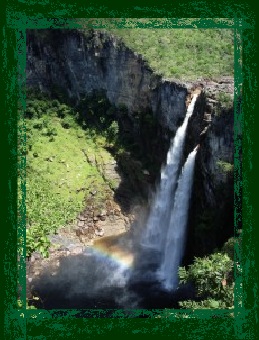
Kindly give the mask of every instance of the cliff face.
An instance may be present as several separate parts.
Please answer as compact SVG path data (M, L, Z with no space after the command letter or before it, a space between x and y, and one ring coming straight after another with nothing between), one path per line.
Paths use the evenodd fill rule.
M114 37L94 31L89 31L84 34L74 30L44 30L40 32L34 31L29 31L27 37L27 66L26 73L28 86L36 87L50 91L54 86L65 90L69 96L79 99L94 90L104 90L108 99L118 107L126 106L130 113L151 110L158 120L162 127L175 131L179 123L179 119L183 118L185 114L185 102L187 90L184 86L164 80L159 76L155 75L141 56L132 51Z
M234 166L234 130L233 93L233 81L227 80L222 84L207 84L197 100L193 114L190 120L187 133L186 154L191 151L195 145L200 144L200 148L196 160L192 200L190 211L189 226L189 234L187 242L190 257L194 254L197 256L202 256L211 252L216 248L221 246L227 238L233 235L234 215L233 207L234 201L234 182L233 178ZM215 99L219 94L224 92L225 105Z
M198 165L201 170L204 181L204 185L205 197L212 206L215 205L215 199L213 196L213 190L218 186L228 182L229 176L233 169L232 167L234 160L234 135L233 131L234 123L233 100L233 81L221 85L219 84L211 86L208 85L204 87L203 91L197 100L192 117L190 119L187 134L187 142L186 153L189 153L195 145L200 144L201 148L197 156L197 161ZM219 100L215 100L215 95L224 90L224 95L227 101L225 104L220 103Z
M148 153L157 154L160 162L164 161L169 142L169 135L174 133L186 114L186 97L198 86L202 91L196 102L195 109L188 126L185 154L191 151L195 145L200 144L200 151L197 156L192 204L190 213L189 238L187 245L190 249L189 253L202 254L220 244L233 230L233 154L234 150L233 137L233 110L231 102L233 98L233 79L226 78L219 82L205 82L194 84L179 84L162 79L159 75L155 75L141 56L135 53L114 37L97 31L80 32L76 30L43 30L39 31L28 31L27 38L27 61L26 76L27 86L37 88L49 92L59 89L66 92L69 97L78 101L94 90L102 90L114 106L126 108L129 122L128 130L135 134L137 141L141 140ZM155 132L151 136L148 128L138 123L136 116L150 111L159 124ZM223 101L227 101L226 108L220 106ZM205 230L209 224L211 230Z

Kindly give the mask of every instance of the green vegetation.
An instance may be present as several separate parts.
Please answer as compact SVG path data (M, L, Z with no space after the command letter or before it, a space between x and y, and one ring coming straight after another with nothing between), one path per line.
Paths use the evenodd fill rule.
M142 191L139 187L144 179L142 171L142 163L138 160L148 158L143 153L122 130L122 122L125 117L125 107L115 108L101 92L95 92L81 100L75 108L64 102L62 95L59 99L52 99L42 94L38 94L33 91L28 91L26 110L24 114L26 125L26 148L20 146L21 152L26 153L26 247L28 257L34 251L38 251L47 258L50 244L48 236L56 232L61 227L73 223L77 215L83 209L86 199L93 196L95 208L103 208L104 201L112 196L118 185L117 180L107 179L103 171L104 164L113 163L115 159L128 179L127 182L131 190ZM146 113L143 117L143 122L149 130L153 124L150 116ZM147 170L147 163L153 165L149 159L144 165Z
M233 291L234 287L233 278L233 262L227 254L216 253L203 258L195 258L194 264L190 265L187 272L185 268L180 267L179 272L181 283L185 283L189 281L193 282L195 286L197 296L204 299L201 301L186 301L180 302L180 307L196 309L199 308L233 308Z
M233 76L234 68L234 44L233 31L230 29L160 29L150 28L148 29L138 28L122 29L114 29L108 30L117 37L121 37L124 43L138 53L143 55L153 70L167 78L171 78L181 80L195 80L198 78L219 78L223 76Z
M190 300L179 302L179 304L182 308L197 309L234 308L234 255L235 247L237 244L241 247L242 238L240 235L243 230L239 230L239 237L236 238L232 237L225 243L220 252L217 251L209 256L202 257L195 257L193 264L189 265L188 270L184 267L180 267L179 270L180 283L185 283L190 282L194 285L197 297L197 301Z
M233 115L233 111L230 109L233 108L233 98L230 94L223 92L217 92L215 95L215 99L217 102L215 106L215 114L216 116L220 116L226 114L232 113Z
M26 188L27 246L27 256L37 249L43 256L48 256L49 241L48 234L57 232L58 228L72 221L83 207L85 197L91 196L91 191L96 191L95 198L96 205L101 204L105 196L110 193L109 183L106 183L96 166L87 160L86 155L95 160L95 155L104 160L112 159L111 154L104 149L108 138L111 143L116 134L117 127L114 123L107 127L107 135L98 134L96 130L91 129L81 122L80 114L65 104L61 104L58 100L40 99L31 96L27 101L27 106L25 114L27 143Z
M25 308L28 309L33 309L33 310L37 309L36 307L31 304L31 302L32 300L33 302L40 300L39 299L38 297L34 297L33 296L30 302L28 298L26 298L26 303ZM23 304L21 300L19 298L17 301L17 305L18 309L23 309Z
M233 99L230 94L223 92L217 92L215 96L215 99L218 100L223 108L228 109L232 107L233 107Z
M234 165L228 162L220 161L218 161L217 164L223 172L229 173L233 172L234 168Z

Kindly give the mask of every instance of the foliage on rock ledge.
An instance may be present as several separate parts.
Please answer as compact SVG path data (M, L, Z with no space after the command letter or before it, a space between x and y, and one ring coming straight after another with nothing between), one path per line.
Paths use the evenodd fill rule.
M180 307L190 309L210 309L225 308L230 309L234 308L234 260L235 262L234 253L237 246L241 247L242 238L240 234L237 238L232 237L225 243L220 252L218 251L208 256L202 257L195 257L193 264L189 265L187 270L185 267L180 267L179 270L180 283L186 284L185 283L190 282L194 285L197 297L197 301L191 300L183 301L179 302ZM239 266L237 266L237 271L239 270ZM242 232L239 229L239 234Z

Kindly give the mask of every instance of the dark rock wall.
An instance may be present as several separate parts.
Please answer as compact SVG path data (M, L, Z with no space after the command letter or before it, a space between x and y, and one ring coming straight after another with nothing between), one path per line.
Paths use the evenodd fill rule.
M211 90L205 87L198 99L197 99L193 115L190 119L187 134L185 153L187 155L198 143L200 146L196 160L192 199L191 203L188 228L189 232L187 241L186 258L186 263L195 256L202 256L211 253L215 248L220 248L223 244L234 232L234 166L234 119L233 104L229 108L219 107L219 103L212 98ZM233 92L229 92L233 100Z
M163 127L175 132L179 122L185 115L185 101L188 90L182 85L163 80L160 76L154 74L142 57L132 51L117 39L106 34L94 31L89 31L80 34L77 30L42 30L40 31L28 31L27 38L27 59L26 78L27 86L36 87L50 91L54 87L59 87L66 91L69 96L79 99L94 90L104 90L108 99L118 107L126 106L130 113L151 110Z

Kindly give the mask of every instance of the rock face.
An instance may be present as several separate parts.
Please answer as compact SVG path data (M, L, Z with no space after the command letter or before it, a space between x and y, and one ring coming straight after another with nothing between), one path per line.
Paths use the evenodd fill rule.
M192 199L189 222L189 234L187 242L187 263L188 257L197 256L202 256L211 252L217 247L221 247L228 237L232 236L234 231L234 179L234 126L233 97L233 82L229 81L226 83L209 86L205 86L203 91L197 101L193 115L190 120L187 133L186 154L190 152L196 144L200 144L200 148L196 158L196 163ZM218 92L223 89L229 101L228 108L222 107L219 101L214 99Z
M224 95L229 95L229 99L228 108L222 107L219 101L214 99L217 92L214 84L212 88L207 85L197 100L193 114L190 119L187 134L187 144L186 153L189 153L195 145L200 144L201 148L197 158L198 167L202 170L204 178L208 174L212 175L211 180L211 185L207 184L207 190L205 187L205 195L208 201L210 201L211 205L215 204L215 200L210 192L209 186L214 188L221 183L226 183L228 180L228 175L234 162L234 123L233 100L233 81L230 87L223 85L220 90L225 90Z
M27 38L27 59L26 78L27 86L36 87L50 92L55 87L65 90L69 96L79 99L94 90L104 90L108 99L118 107L126 106L131 114L151 110L163 127L175 131L179 123L179 119L183 119L185 112L185 102L187 91L185 86L168 81L153 73L141 56L133 52L117 39L107 34L91 30L81 34L78 30L43 30L39 31L28 31Z
M159 75L155 75L142 57L129 49L118 39L107 34L91 30L83 32L76 30L27 30L27 61L26 76L27 86L37 88L52 93L60 89L66 92L69 97L78 101L94 90L102 90L110 101L118 108L126 108L128 121L124 120L125 129L140 138L145 137L143 144L148 154L154 152L164 161L169 144L169 134L173 135L185 116L188 97L197 87L202 91L196 102L194 113L189 122L185 152L185 156L199 143L201 147L196 159L194 187L190 214L189 235L187 242L188 254L202 255L220 245L233 231L233 156L234 152L233 133L233 79L225 77L220 82L204 81L193 84L179 84L162 79ZM140 125L136 116L150 111L157 121L156 141L144 124ZM108 175L111 169L106 167L103 171L104 175ZM149 143L153 138L154 145L149 150ZM225 108L220 106L223 101L228 101Z

